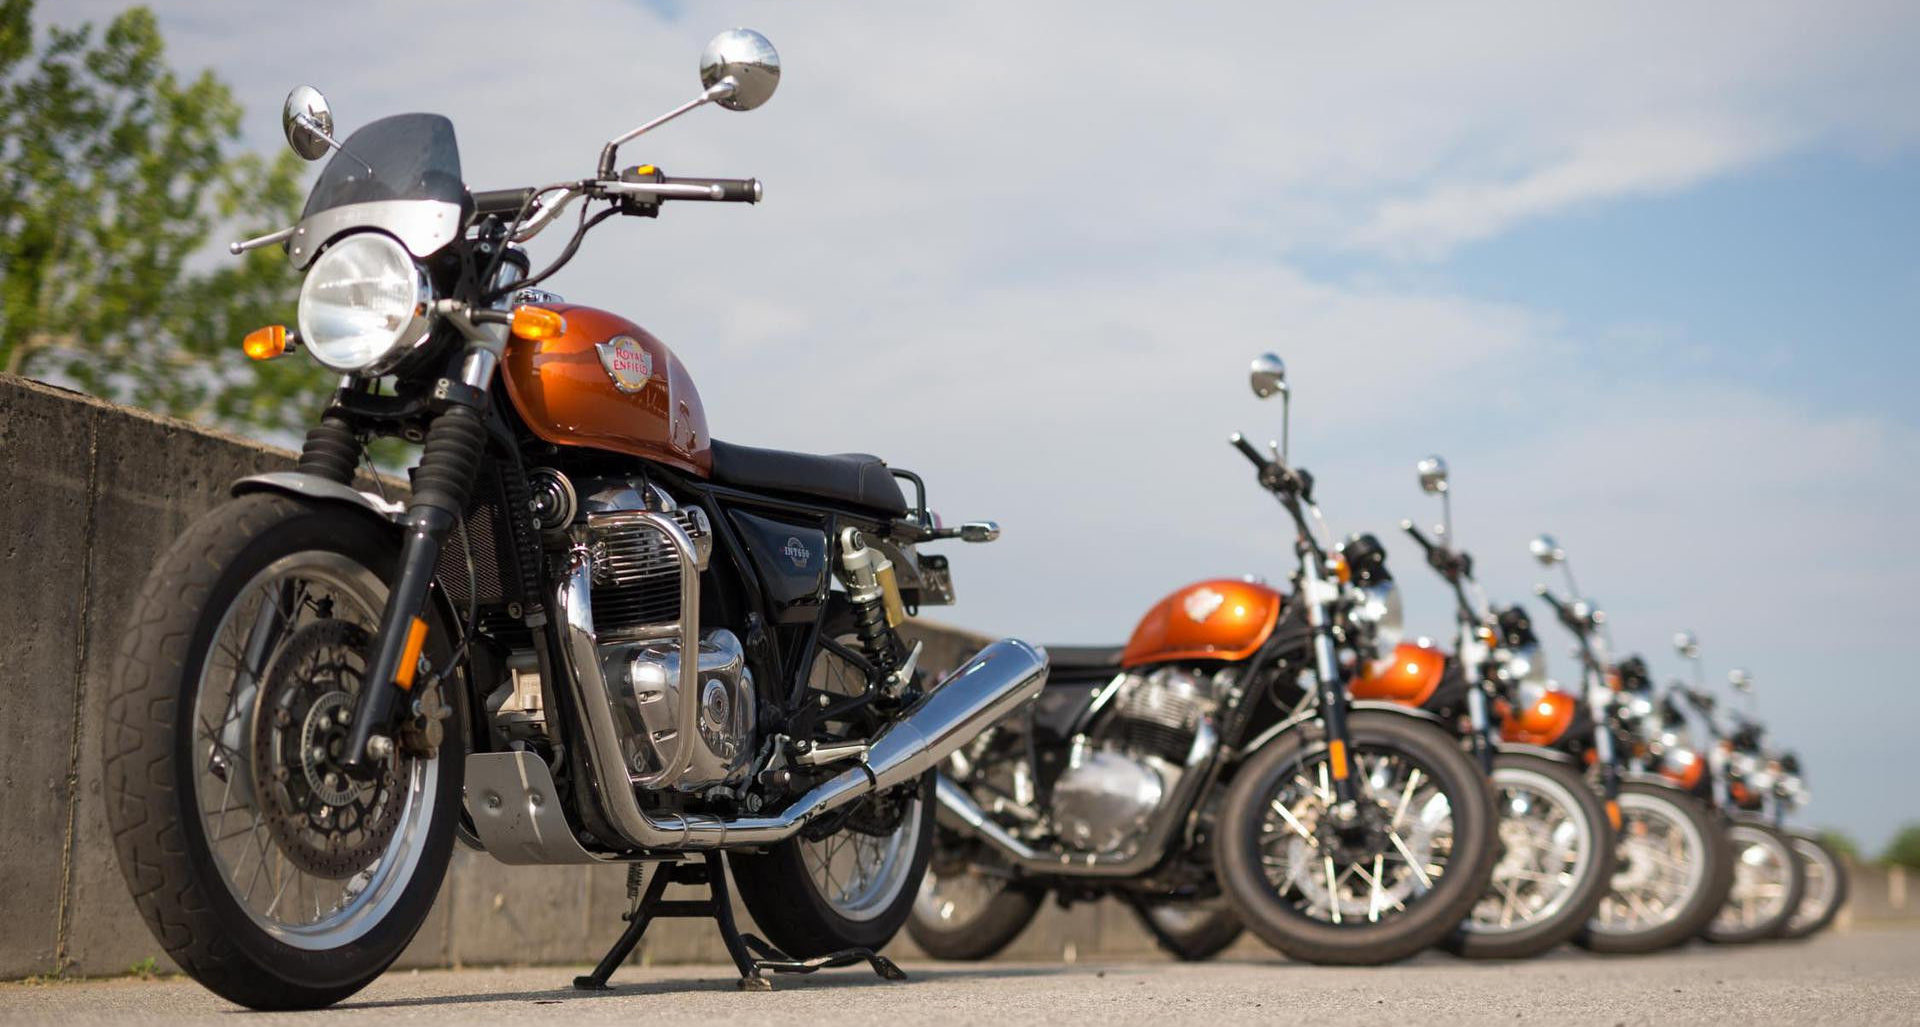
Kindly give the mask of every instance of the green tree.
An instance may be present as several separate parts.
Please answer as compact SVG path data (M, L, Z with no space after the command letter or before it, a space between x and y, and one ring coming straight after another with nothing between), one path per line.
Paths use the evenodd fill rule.
M1818 839L1830 849L1843 856L1857 861L1860 857L1859 846L1852 836L1836 828L1829 828L1818 831Z
M1920 822L1906 824L1900 829L1889 844L1882 858L1884 862L1913 869L1920 870Z
M291 223L300 205L299 160L286 152L271 162L239 148L241 107L211 70L185 80L168 66L156 19L144 6L128 9L96 34L93 26L47 29L36 52L32 0L0 0L0 371L61 379L101 396L230 428L292 428L312 418L329 383L305 361L250 362L238 351L239 338L253 328L290 319L299 281L277 247L235 259L211 247L216 236L261 234Z

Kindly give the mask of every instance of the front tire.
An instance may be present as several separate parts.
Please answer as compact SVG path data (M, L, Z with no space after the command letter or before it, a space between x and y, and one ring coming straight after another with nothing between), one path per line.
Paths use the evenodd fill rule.
M1789 832L1788 837L1801 861L1806 884L1801 900L1794 913L1778 936L1784 939L1800 939L1810 937L1829 926L1846 903L1849 893L1850 883L1846 863L1835 851L1815 836L1800 832Z
M1508 753L1497 756L1493 776L1504 851L1494 870L1489 889L1445 943L1450 952L1466 958L1511 959L1535 956L1572 939L1583 927L1608 890L1614 867L1614 842L1604 803L1578 771L1566 764L1530 755Z
M1622 784L1619 799L1623 825L1617 837L1615 872L1608 892L1575 942L1592 951L1607 954L1645 954L1676 946L1696 936L1715 915L1726 897L1733 870L1723 820L1705 804L1675 789L1642 781Z
M1790 837L1773 826L1753 821L1735 820L1725 829L1732 852L1734 880L1728 898L1700 934L1703 939L1718 944L1744 944L1775 937L1785 929L1800 904L1806 880Z
M279 495L251 495L223 505L192 524L150 573L139 595L114 671L107 709L105 769L109 819L123 875L150 930L180 967L216 994L256 1010L323 1007L353 994L385 970L413 937L437 896L459 819L465 733L465 697L457 677L440 689L453 709L434 757L395 755L374 782L351 779L330 762L362 681L369 622L376 626L399 548L387 527L345 506L307 504ZM449 659L447 624L434 618L426 654L436 668Z
M1350 759L1361 793L1358 823L1338 827L1328 812L1332 797L1326 744L1295 729L1270 742L1238 769L1223 804L1216 840L1216 867L1224 894L1251 930L1290 959L1323 964L1370 965L1402 960L1438 942L1459 923L1487 888L1497 843L1491 793L1486 777L1445 731L1409 716L1360 710L1349 715Z
M1181 962L1201 962L1211 959L1232 945L1243 933L1244 925L1221 898L1204 902L1152 899L1131 894L1127 900L1144 928L1162 950Z

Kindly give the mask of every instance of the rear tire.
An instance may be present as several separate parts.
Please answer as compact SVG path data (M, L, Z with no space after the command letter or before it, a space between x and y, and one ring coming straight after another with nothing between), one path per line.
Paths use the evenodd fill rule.
M302 819L282 803L287 778L255 776L256 768L281 773L288 751L256 740L277 738L277 728L256 726L259 703L281 680L314 689L300 668L270 664L302 638L256 606L249 630L277 648L239 658L223 672L210 658L257 581L278 588L275 567L348 566L362 580L377 580L380 603L399 550L392 532L370 518L337 504L308 505L283 496L259 494L229 502L197 520L168 550L142 586L113 672L104 745L107 810L121 869L142 917L171 958L200 983L230 1001L259 1010L313 1009L353 995L385 970L411 940L437 897L460 814L466 711L464 683L456 676L442 689L453 710L434 758L396 758L395 767L408 773L407 786L366 800L402 801L395 831L406 830L410 845L391 835L375 850L359 892L334 864L307 871L330 851L301 845L307 832L348 834L345 808L326 803L333 819ZM282 921L287 882L347 882L326 912L317 907L312 924ZM226 865L227 817L246 818L248 806L229 808L236 791L263 800L243 843L258 846L256 870ZM337 692L305 706L274 706L315 742L323 737ZM223 679L256 682L249 694L234 683L216 705L227 719L210 728L200 707L202 693ZM258 867L278 857L280 886L264 910L254 909ZM447 623L431 614L428 655L438 667L449 657ZM202 804L203 775L227 781L217 814ZM386 806L352 814L362 830ZM211 842L204 818L211 812L222 826ZM323 631L341 622L324 613L316 619ZM331 766L315 756L309 775ZM264 825L289 834L257 835ZM299 616L304 592L291 593ZM329 772L326 787L342 791Z
M1788 837L1801 861L1807 884L1798 908L1778 936L1784 939L1801 939L1809 937L1827 928L1845 905L1849 895L1850 883L1846 861L1816 836L1801 832L1788 832Z
M1182 962L1201 962L1211 959L1232 945L1243 933L1244 925L1222 899L1205 902L1158 900L1130 895L1127 899L1144 929L1151 935L1162 950Z
M1725 822L1714 810L1677 789L1643 782L1628 782L1621 786L1622 831L1617 835L1615 878L1594 915L1575 938L1576 944L1600 954L1646 954L1679 945L1696 936L1720 909L1732 880L1731 851L1726 839ZM1636 892L1640 875L1665 868L1679 873L1672 901L1648 914L1637 911L1650 908ZM1651 842L1656 833L1663 833L1671 844L1657 847Z
M1506 930L1498 927L1497 913L1484 924L1470 916L1446 939L1445 947L1459 957L1483 959L1512 959L1536 956L1572 939L1581 930L1607 892L1614 869L1614 840L1604 802L1574 766L1535 756L1509 753L1496 756L1493 780L1501 817L1504 851L1482 903L1512 899L1505 890L1525 873L1549 869L1554 875L1571 874L1576 878L1545 905L1559 904L1531 921ZM1530 799L1564 818L1555 828L1557 837L1539 841L1571 852L1567 855L1540 853L1534 841L1511 829L1509 804ZM1538 867L1544 856L1551 868ZM1570 858L1573 867L1560 869Z
M1402 960L1436 943L1455 927L1486 889L1497 849L1492 794L1486 776L1445 731L1408 715L1357 710L1349 715L1350 758L1363 781L1369 772L1360 764L1371 756L1382 767L1390 757L1429 782L1432 790L1411 812L1418 818L1433 816L1434 822L1404 822L1389 798L1369 796L1409 834L1424 827L1430 849L1405 862L1409 869L1396 881L1408 887L1401 912L1373 921L1366 910L1343 912L1339 923L1330 918L1350 872L1337 870L1325 920L1296 907L1293 895L1307 897L1319 867L1297 872L1289 863L1286 894L1267 874L1262 843L1294 845L1292 838L1268 829L1269 813L1299 778L1326 766L1326 744L1295 729L1267 744L1238 769L1223 803L1216 838L1216 868L1224 894L1249 929L1290 959L1321 964L1370 965ZM1446 863L1435 881L1432 872L1441 822L1447 825ZM1414 866L1433 884L1415 888ZM1391 845L1367 843L1384 860ZM1323 852L1317 842L1303 852ZM1318 794L1311 780L1306 794ZM1444 795L1445 811L1435 802Z
M1726 827L1732 855L1734 882L1726 901L1700 934L1704 940L1718 944L1743 944L1774 938L1784 931L1799 906L1806 882L1799 857L1788 835L1768 824L1749 820L1734 820Z

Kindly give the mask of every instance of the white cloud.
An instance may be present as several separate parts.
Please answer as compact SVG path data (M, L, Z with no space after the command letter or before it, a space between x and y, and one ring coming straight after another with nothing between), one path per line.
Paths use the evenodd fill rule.
M825 450L871 449L923 472L948 515L1000 517L1005 539L956 553L960 621L1044 638L1117 639L1159 593L1200 574L1287 571L1280 519L1223 440L1229 430L1275 434L1279 410L1245 393L1245 359L1265 348L1283 353L1297 377L1295 453L1319 474L1335 526L1383 530L1422 507L1409 466L1428 450L1449 455L1460 483L1461 532L1506 596L1534 581L1519 545L1541 527L1558 531L1634 645L1654 645L1683 619L1707 638L1714 659L1751 661L1822 761L1848 769L1901 752L1892 727L1919 714L1891 640L1920 561L1906 532L1919 446L1892 418L1820 410L1761 390L1703 386L1711 351L1741 340L1675 338L1624 309L1617 324L1567 324L1553 311L1418 290L1320 282L1299 270L1301 253L1325 248L1431 259L1536 218L1628 197L1685 190L1780 156L1818 148L1901 149L1920 137L1915 5L1571 5L717 4L692 6L676 21L616 0L465 4L332 3L323 22L244 0L196 0L159 9L177 63L215 66L247 103L250 138L277 146L279 98L301 80L327 89L345 129L397 110L438 110L456 119L470 182L484 189L585 174L603 139L691 94L699 44L725 24L760 26L780 45L787 68L779 96L750 116L702 111L628 148L679 173L760 174L769 188L761 208L687 206L601 230L554 288L629 313L675 347L699 379L716 432L743 442ZM1859 732L1835 727L1840 661L1882 710ZM1421 566L1397 554L1425 630L1444 631L1447 607ZM100 19L119 4L75 0L42 17ZM1602 359L1625 336L1646 360ZM1874 809L1832 806L1877 831Z

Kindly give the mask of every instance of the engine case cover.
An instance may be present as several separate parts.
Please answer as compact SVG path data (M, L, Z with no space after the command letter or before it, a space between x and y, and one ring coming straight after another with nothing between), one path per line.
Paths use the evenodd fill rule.
M1053 787L1052 816L1063 840L1077 850L1102 855L1117 853L1131 846L1145 830L1164 797L1166 786L1162 774L1147 762L1110 751L1082 749L1077 751Z
M608 645L603 650L606 679L616 692L613 704L624 735L622 749L630 771L642 775L660 772L663 752L672 750L681 702L699 703L697 738L691 740L691 760L684 774L672 782L674 788L691 793L743 780L753 759L756 714L754 687L738 637L726 629L705 632L698 652L698 694L689 697L680 693L681 648L677 643L662 641Z

